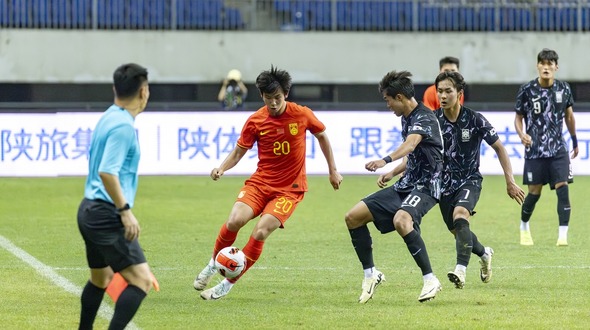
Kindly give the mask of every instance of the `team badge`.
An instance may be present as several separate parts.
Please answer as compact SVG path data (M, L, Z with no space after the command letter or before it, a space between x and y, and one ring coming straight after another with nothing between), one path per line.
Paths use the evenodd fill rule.
M296 123L290 123L289 126L289 130L292 135L297 135L298 133L298 124Z
M562 103L563 97L563 91L557 91L556 94L556 103Z
M470 139L470 134L469 129L462 129L461 136L462 142L468 142Z

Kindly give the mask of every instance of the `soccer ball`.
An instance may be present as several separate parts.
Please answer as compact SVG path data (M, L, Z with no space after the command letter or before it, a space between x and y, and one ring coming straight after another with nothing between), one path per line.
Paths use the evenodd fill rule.
M215 258L215 265L219 273L225 278L230 279L238 277L246 267L246 256L239 248L235 247L226 247L219 251L219 252Z

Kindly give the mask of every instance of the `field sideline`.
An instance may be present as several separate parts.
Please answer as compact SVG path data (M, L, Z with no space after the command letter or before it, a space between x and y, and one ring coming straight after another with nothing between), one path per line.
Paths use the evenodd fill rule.
M371 224L377 266L388 278L366 305L358 305L362 272L343 221L344 213L361 198L377 189L376 175L345 176L342 190L333 192L325 175L309 177L310 190L284 229L274 233L268 240L260 260L223 300L203 301L192 287L192 281L209 257L216 234L229 212L244 177L226 176L216 183L204 176L142 176L134 212L142 226L141 244L162 289L149 294L133 321L140 329L193 329L206 328L241 329L431 329L583 329L590 325L590 256L590 224L587 220L590 209L586 194L590 192L590 177L576 177L570 188L572 215L568 247L556 247L557 232L556 195L546 187L530 222L535 246L523 247L518 242L519 206L506 195L503 176L487 176L472 227L482 243L494 247L493 278L487 285L479 281L477 256L471 258L465 290L456 290L445 276L455 265L455 244L440 217L437 205L423 220L422 230L435 273L444 285L436 300L421 305L417 300L422 284L420 272L397 233L380 235ZM75 216L83 191L84 177L58 178L0 178L0 235L47 267L46 274L65 279L67 289L46 278L8 249L0 247L0 291L0 329L73 329L78 327L79 292L88 278L82 240L77 229ZM246 243L252 222L239 235L236 244L240 248ZM105 318L98 317L94 328L106 329L108 324Z

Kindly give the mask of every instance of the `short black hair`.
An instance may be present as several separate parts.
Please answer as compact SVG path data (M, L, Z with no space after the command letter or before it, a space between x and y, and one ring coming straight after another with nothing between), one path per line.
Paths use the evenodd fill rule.
M256 79L256 86L261 94L268 94L275 93L280 87L284 93L288 94L291 88L292 84L292 80L290 75L287 71L276 68L272 64L270 70L266 70L260 73Z
M114 72L113 77L115 93L118 98L129 98L135 96L139 91L142 86L148 79L148 73L146 68L134 63L120 65Z
M540 63L544 61L555 62L553 63L558 64L558 60L559 58L557 52L553 50L547 48L543 48L539 53L537 57L537 63Z
M452 81L454 87L456 88L457 92L465 90L466 84L463 77L459 72L446 71L441 73L440 73L435 80L435 85L438 90L438 85L440 81L447 80L447 79Z
M382 95L384 92L389 96L394 97L398 94L401 94L407 98L410 99L415 96L414 86L410 78L412 75L409 71L402 71L398 72L394 71L391 71L384 76L381 81L379 85L379 91Z
M443 69L441 68L446 64L455 64L459 69L460 65L460 61L457 57L448 56L441 58L439 61L439 69Z

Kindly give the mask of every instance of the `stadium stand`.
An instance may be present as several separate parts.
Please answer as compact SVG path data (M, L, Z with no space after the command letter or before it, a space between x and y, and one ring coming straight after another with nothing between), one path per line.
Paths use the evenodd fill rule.
M289 30L312 31L471 31L492 32L515 31L590 31L590 0L483 0L479 1L457 0L436 1L432 0L265 0L247 1L213 0L4 0L0 2L0 27L6 28L95 29L137 29L160 30L172 29L189 30ZM272 21L275 25L262 23Z

